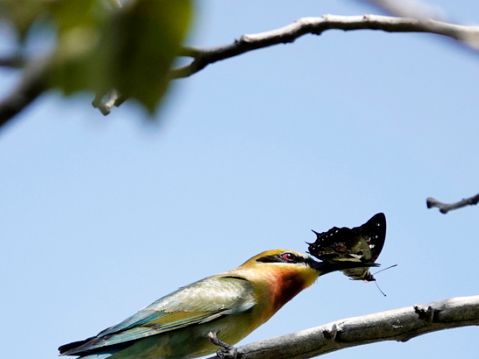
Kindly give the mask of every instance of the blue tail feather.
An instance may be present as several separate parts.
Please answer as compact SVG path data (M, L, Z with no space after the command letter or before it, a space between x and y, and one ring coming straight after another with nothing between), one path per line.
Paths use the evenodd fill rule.
M104 353L102 354L92 354L84 356L79 357L76 359L106 359L108 358L113 354L109 353Z

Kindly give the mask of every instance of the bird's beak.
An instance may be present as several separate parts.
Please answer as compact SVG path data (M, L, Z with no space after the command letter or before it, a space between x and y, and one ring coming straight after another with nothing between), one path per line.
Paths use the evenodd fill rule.
M306 262L312 268L318 271L321 275L336 271L357 268L376 267L380 265L376 263L371 263L353 262L349 261L339 262L321 262L317 261L310 257L309 257Z

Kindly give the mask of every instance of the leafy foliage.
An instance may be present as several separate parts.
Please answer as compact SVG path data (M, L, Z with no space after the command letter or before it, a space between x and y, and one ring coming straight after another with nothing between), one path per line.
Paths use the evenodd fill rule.
M18 35L20 49L31 31L40 26L54 28L56 33L56 45L52 55L48 75L48 86L61 89L65 94L72 94L81 91L93 91L100 95L114 89L124 96L136 99L151 113L155 110L168 87L169 79L169 72L180 47L186 37L192 17L192 0L129 0L121 7L119 2L100 0L0 0L0 10L3 15L2 20L8 22L15 30Z

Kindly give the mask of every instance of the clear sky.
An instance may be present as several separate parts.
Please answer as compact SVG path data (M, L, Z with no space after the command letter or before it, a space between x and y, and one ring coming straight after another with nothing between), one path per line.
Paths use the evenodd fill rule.
M30 358L56 358L58 345L89 336L121 320L161 296L205 276L235 267L259 251L274 248L306 249L305 241L315 239L310 229L324 231L333 226L352 226L361 224L376 212L385 211L389 223L386 244L378 262L400 266L376 276L387 297L382 297L373 284L351 281L340 274L327 275L283 308L272 320L245 339L244 343L319 325L333 320L452 297L478 294L477 268L479 208L470 207L444 215L425 208L425 198L431 195L448 202L478 193L478 107L479 56L462 50L447 40L431 35L334 31L214 64L191 78L177 81L154 125L148 122L136 104L127 103L105 118L91 108L89 96L77 96L66 100L54 92L43 96L0 135L0 180L2 357L11 359ZM305 16L371 13L373 9L359 6L356 1L243 1L204 0L197 3L198 14L190 42L199 46L222 45L242 34L273 29ZM396 342L375 344L329 354L329 359L431 357L437 359L470 357L477 349L477 327L445 331L416 338L405 344ZM437 3L456 21L479 24L479 2L443 0ZM1 70L2 93L15 78Z

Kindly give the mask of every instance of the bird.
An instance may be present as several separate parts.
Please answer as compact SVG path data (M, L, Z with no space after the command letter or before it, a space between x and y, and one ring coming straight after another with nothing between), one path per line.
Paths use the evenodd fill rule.
M305 254L290 250L276 249L262 252L254 256L235 269L207 277L177 290L159 299L125 320L100 332L96 336L59 346L60 355L69 355L76 356L80 359L166 359L195 358L216 352L234 349L231 345L235 344L268 320L284 305L304 289L312 285L319 276L338 270L377 265L353 262L320 262Z

